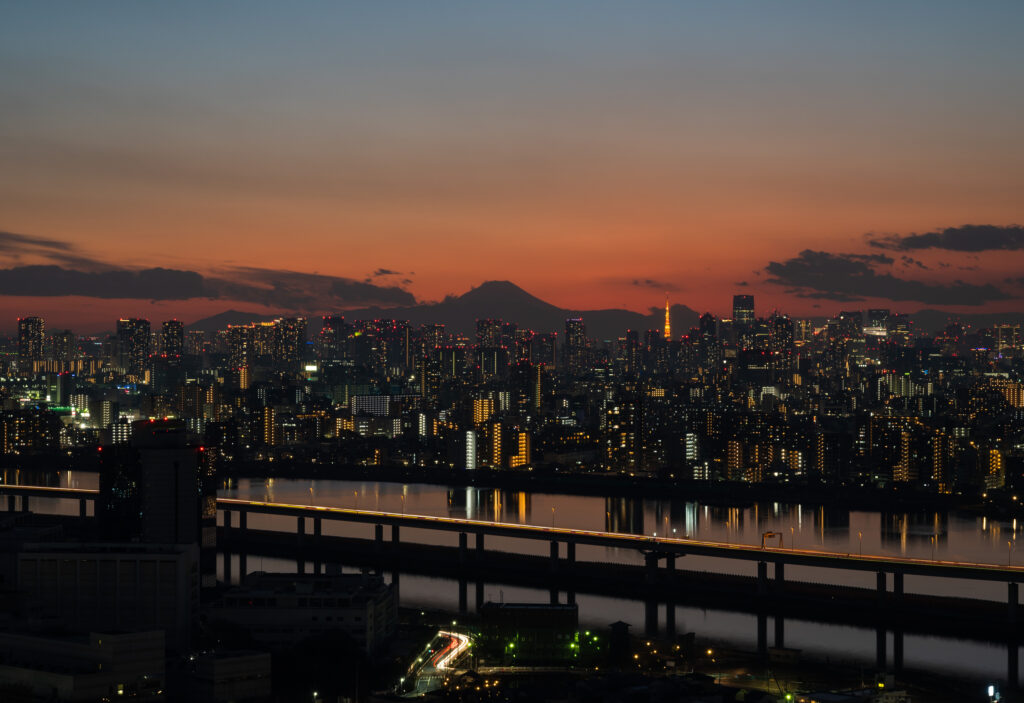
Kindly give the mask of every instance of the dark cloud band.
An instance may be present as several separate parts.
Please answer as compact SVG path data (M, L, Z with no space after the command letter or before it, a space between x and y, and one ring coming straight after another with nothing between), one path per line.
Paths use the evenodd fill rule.
M218 272L216 276L206 276L195 271L161 268L132 269L83 256L70 242L0 231L0 256L6 259L9 267L0 270L0 296L24 296L41 297L78 296L102 299L182 300L197 298L220 299L254 303L297 311L310 311L359 305L395 306L416 304L415 296L400 287L361 282L346 278L282 270L255 268L233 268ZM19 265L26 260L47 262Z
M1000 226L996 225L964 225L921 234L879 236L870 238L868 243L873 247L897 251L907 251L933 249L966 252L1018 250L1024 249L1024 227L1017 225Z
M804 250L796 257L780 262L770 262L765 268L768 283L787 287L787 292L806 298L849 302L872 298L919 302L927 304L973 306L1011 298L1008 294L991 284L977 285L957 280L947 283L933 283L899 278L887 272L878 272L877 267L891 265L895 260L884 254L857 255Z

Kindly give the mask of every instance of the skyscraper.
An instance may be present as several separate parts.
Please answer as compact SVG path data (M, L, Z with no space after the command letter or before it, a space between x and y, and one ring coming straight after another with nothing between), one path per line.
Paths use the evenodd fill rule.
M150 320L134 318L132 319L120 319L117 324L118 347L121 367L129 374L140 380L144 377L150 354Z
M587 345L585 326L582 317L565 319L566 334L565 349L566 370L571 375L577 375L586 369Z
M754 295L733 295L733 323L738 326L748 326L752 324L755 318L754 311Z
M476 322L476 342L478 347L496 347L500 346L503 321L499 319L478 319Z
M317 350L320 359L326 361L337 361L346 357L346 342L350 328L346 325L344 316L336 315L329 315L322 318L322 328L318 339Z
M717 338L717 319L710 313L705 313L699 317L699 328L701 339L706 340Z
M254 327L250 325L228 325L227 334L227 339L229 351L229 361L231 368L238 369L251 366L254 360Z
M28 361L42 360L45 331L45 324L42 317L28 317L18 319L18 354L20 359Z
M302 357L306 331L306 318L284 318L276 321L274 358L275 362L283 366L296 366Z
M161 353L169 357L174 357L181 356L184 351L184 334L182 322L176 319L163 322L161 334Z

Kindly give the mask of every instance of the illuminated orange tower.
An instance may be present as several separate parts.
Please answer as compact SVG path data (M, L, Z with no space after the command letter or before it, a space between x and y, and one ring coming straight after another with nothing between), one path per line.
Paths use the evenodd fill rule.
M664 336L665 341L671 340L670 308L668 295L666 292L665 309Z

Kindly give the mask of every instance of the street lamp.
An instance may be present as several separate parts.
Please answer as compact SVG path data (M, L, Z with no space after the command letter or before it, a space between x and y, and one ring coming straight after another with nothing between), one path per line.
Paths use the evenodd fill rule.
M404 494L400 496L401 502L401 511L404 516L405 512L405 496Z
M862 545L863 533L862 531L858 531L859 541L859 556L862 556Z
M931 535L930 539L932 547L932 558L931 556L932 561L935 561L936 544L937 540L937 535Z
M1013 543L1012 539L1007 541L1008 547L1008 566L1012 566L1012 553Z
M552 514L551 522L551 526L554 527L555 523L555 513L556 509L553 505L551 508L551 516Z
M791 535L791 550L794 549L795 532L795 528L792 526L790 527Z

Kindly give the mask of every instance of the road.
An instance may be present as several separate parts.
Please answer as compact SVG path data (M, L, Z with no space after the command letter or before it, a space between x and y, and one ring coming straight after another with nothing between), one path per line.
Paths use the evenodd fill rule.
M418 697L441 688L445 677L470 647L471 638L464 634L441 629L428 645L424 652L410 668L400 685L403 697Z

